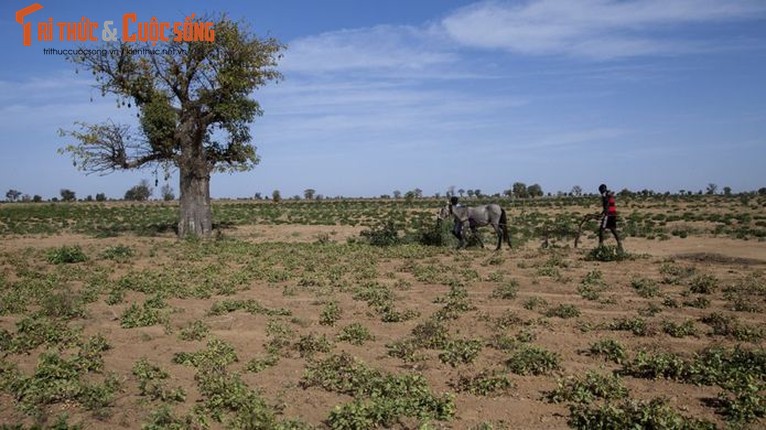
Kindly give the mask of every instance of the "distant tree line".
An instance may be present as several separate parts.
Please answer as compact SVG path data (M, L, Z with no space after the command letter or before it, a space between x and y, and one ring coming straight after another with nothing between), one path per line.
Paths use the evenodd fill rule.
M753 191L734 193L731 187L725 186L720 188L714 183L709 183L704 189L694 190L681 189L676 192L658 192L650 189L632 190L624 188L616 194L622 197L685 196L719 195L726 196L753 195L766 196L766 186ZM492 197L499 198L503 196L515 199L531 199L543 197L545 194L540 184L527 185L523 182L514 182L510 188L498 193L487 195L479 189L467 189L449 186L444 195L448 198L454 196L471 199L476 198ZM151 198L155 190L145 178L136 185L128 189L123 196L123 200L130 201L146 201ZM10 203L17 202L44 202L43 197L36 194L31 196L16 189L9 189L5 194L5 201ZM423 191L420 187L404 192L395 189L391 194L383 194L378 198L387 199L403 199L407 201L425 198ZM585 193L580 185L575 185L568 191L547 192L548 197L579 197L593 195L596 193ZM303 191L303 196L295 195L290 200L324 200L325 196L316 192L314 188L308 188ZM65 188L59 191L59 196L48 199L54 202L60 201L69 202L78 200L75 191ZM160 189L160 198L165 201L171 201L176 199L173 187L166 183ZM102 202L109 200L104 193L98 193L94 196L89 195L79 200ZM277 203L283 200L281 192L275 188L270 197L273 202ZM265 196L260 192L256 192L252 198L256 200L268 200L270 196ZM441 193L437 192L431 198L441 198ZM342 196L336 196L332 199L342 199Z

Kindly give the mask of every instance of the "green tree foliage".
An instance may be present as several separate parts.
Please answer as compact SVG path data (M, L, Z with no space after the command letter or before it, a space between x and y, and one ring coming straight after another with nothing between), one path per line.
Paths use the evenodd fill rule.
M139 184L129 189L125 194L124 199L131 201L144 201L148 200L151 195L153 191L149 184L147 180L142 180Z
M61 189L60 192L61 197L63 201L75 201L76 199L76 195L74 191L67 189Z
M534 184L527 187L527 195L530 197L539 197L543 196L543 192L542 187L538 184Z
M170 201L175 200L175 195L172 187L171 185L166 183L161 189L161 193L163 201Z
M6 194L6 199L11 202L13 202L17 200L22 194L21 192L17 190L11 189Z
M525 198L529 197L528 189L525 183L521 182L517 182L512 185L511 192L512 190L512 195L516 198Z

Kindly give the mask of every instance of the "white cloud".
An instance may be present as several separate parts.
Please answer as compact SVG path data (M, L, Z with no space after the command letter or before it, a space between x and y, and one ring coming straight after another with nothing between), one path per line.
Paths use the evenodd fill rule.
M433 37L427 30L418 27L381 25L376 27L330 32L299 39L290 43L281 66L287 71L317 73L353 69L403 70L416 71L435 65L452 63L457 60L456 56L439 45L438 38Z
M441 21L444 29L456 42L468 47L505 50L525 54L565 55L604 59L645 55L665 54L699 50L699 42L672 39L660 33L678 25L694 23L709 23L762 18L766 9L766 2L755 0L632 0L628 1L606 0L536 0L521 4L513 3L485 2L459 9Z

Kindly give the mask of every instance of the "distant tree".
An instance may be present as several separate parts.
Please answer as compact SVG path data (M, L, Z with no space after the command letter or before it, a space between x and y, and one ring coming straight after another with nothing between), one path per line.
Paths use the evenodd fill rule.
M36 203L42 202L42 196L38 195L34 195L32 199L33 202Z
M464 197L465 191L465 190L461 188L458 191L458 193L462 199L463 195Z
M162 186L161 190L161 194L164 201L170 201L175 200L175 196L174 191L171 185L167 183Z
M94 199L92 195L87 195L85 199L86 202L90 202L94 201Z
M718 186L714 183L709 183L706 189L706 194L710 195L714 195L716 192L718 188Z
M315 196L315 200L320 201L320 200L324 200L325 198L326 197L322 194L316 194Z
M254 196L254 199L257 200L262 200L263 198L262 193L260 192L256 192Z
M530 197L539 197L543 196L543 192L542 187L538 184L534 184L527 187L527 195Z
M307 200L313 200L316 192L314 189L309 188L304 190L304 198Z
M582 190L581 186L577 185L576 185L574 186L573 186L570 192L572 196L579 197L582 195Z
M413 191L415 196L415 198L422 198L423 196L423 190L419 188L415 188Z
M474 196L475 194L476 198L481 198L482 196L482 194L481 189L475 189L474 192Z
M281 194L279 190L274 190L272 193L272 201L276 203L279 203L281 200Z
M416 198L416 194L415 191L411 190L412 191L407 191L404 196L405 200L408 202L410 202Z
M401 191L397 190L394 190L393 193L394 199L399 199L403 196L402 195Z
M762 187L758 189L757 193L761 196L766 196L766 187Z
M514 197L517 198L524 198L528 197L528 192L526 184L522 182L517 182L512 185L512 192Z
M723 194L726 196L731 196L732 192L732 191L731 187L727 186L724 186L723 189Z
M508 190L504 190L502 194L510 198L513 197L513 190L511 189L506 189Z
M617 194L621 197L630 197L634 195L634 193L628 189L626 188L624 188ZM645 190L643 191L647 191L647 192L649 191Z
M144 201L148 200L151 195L153 191L149 185L148 180L142 179L139 184L133 187L126 191L124 198L125 200L134 201Z
M439 199L440 197L440 192L435 192L434 197L434 198Z
M683 196L684 195L686 194L686 190L684 189L680 189L679 191L679 195Z
M107 200L105 193L97 193L95 197L96 201L99 202L103 202Z
M469 188L466 192L469 198L473 198L474 194L474 190L470 189Z
M61 189L60 192L61 199L64 201L75 201L76 199L76 195L74 191L67 189Z
M6 194L6 199L11 202L15 202L22 194L23 193L19 191L14 189L10 189Z

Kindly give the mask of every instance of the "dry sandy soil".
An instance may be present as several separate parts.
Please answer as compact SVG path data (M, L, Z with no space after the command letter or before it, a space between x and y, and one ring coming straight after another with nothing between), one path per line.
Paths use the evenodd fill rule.
M651 351L666 350L688 355L712 344L735 345L736 341L707 335L708 327L697 321L698 337L672 338L659 329L661 322L694 320L713 311L725 311L727 304L720 293L713 296L710 309L668 308L648 319L654 335L641 337L628 332L581 328L635 315L651 303L661 306L662 298L641 298L630 286L631 279L642 277L659 280L661 263L670 259L716 277L722 286L766 269L766 242L697 237L663 240L627 239L626 250L641 257L616 264L585 261L586 248L594 246L593 238L586 239L582 249L540 250L536 244L496 254L488 249L447 250L427 260L431 263L473 269L480 278L466 285L474 309L448 324L454 338L491 338L494 321L510 310L528 324L507 328L506 333L513 336L524 330L534 335L534 344L560 354L562 370L550 376L523 376L507 374L516 386L507 393L487 397L456 393L456 416L452 421L433 423L436 428L466 429L488 422L499 428L550 429L567 428L568 408L563 404L551 404L542 399L543 393L555 387L559 377L582 374L590 368L605 374L621 366L581 353L597 340L608 338L623 343L631 356L643 349ZM130 329L121 328L119 317L132 301L142 302L144 295L129 291L122 304L107 305L103 298L87 306L88 317L70 323L83 327L85 336L102 332L113 347L105 353L105 369L118 375L123 384L109 416L99 421L77 404L59 403L49 406L49 417L66 410L72 422L83 422L86 428L139 428L156 405L140 397L131 370L136 361L145 356L171 373L170 385L183 387L189 398L174 409L183 414L201 399L196 387L193 368L171 363L174 354L204 348L205 341L183 342L178 339L178 330L199 319L212 328L209 336L225 340L235 347L240 361L231 366L286 417L296 418L321 428L333 407L351 398L314 387L303 389L299 384L308 361L294 353L280 359L278 364L257 374L243 370L246 362L265 353L267 316L238 311L220 316L207 315L213 301L223 299L168 299L174 309L167 328L160 325ZM435 393L456 392L450 383L462 374L502 368L508 352L485 347L474 362L454 368L439 361L438 351L424 350L425 360L411 364L387 355L385 345L407 337L417 325L442 307L433 301L448 294L449 286L421 282L403 268L408 261L400 257L377 261L378 281L389 286L401 281L410 287L395 290L398 306L419 311L420 317L406 322L386 324L363 302L353 299L351 293L334 293L332 297L343 311L335 326L319 325L319 315L326 298L309 291L284 294L294 281L271 283L256 280L235 295L236 299L255 299L267 307L292 310L292 326L299 335L313 333L335 338L340 328L356 322L365 325L377 339L360 347L337 341L333 353L346 351L374 368L396 373L415 371L422 373ZM0 269L11 282L16 275L9 262L12 254L74 244L80 245L90 255L97 255L108 246L123 244L136 249L136 256L128 263L117 264L110 277L116 278L132 270L173 264L175 237L140 238L127 236L102 239L71 235L46 237L5 237L0 244ZM705 401L715 397L721 388L625 377L624 381L634 399L665 397L681 414L707 419L723 426L724 422ZM240 227L225 231L226 236L253 243L290 242L315 242L320 236L341 244L358 235L360 228L289 225ZM596 269L602 272L614 303L601 303L580 298L576 289L586 274ZM540 310L528 310L522 305L531 297L543 298L551 308L561 304L574 304L583 314L577 318L544 317ZM15 409L12 397L0 393L0 424L31 423L31 419ZM518 297L502 301L491 296L498 283L489 280L494 272L519 283ZM540 275L540 268L555 252L565 263L559 277ZM25 373L32 374L39 349L26 356L9 356ZM758 326L766 323L765 313L735 313L741 321ZM662 294L680 300L687 286L661 284ZM0 328L13 332L19 315L0 316ZM416 426L418 421L404 419L400 427ZM116 264L108 261L96 261L101 265ZM221 425L211 421L213 429Z

